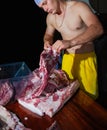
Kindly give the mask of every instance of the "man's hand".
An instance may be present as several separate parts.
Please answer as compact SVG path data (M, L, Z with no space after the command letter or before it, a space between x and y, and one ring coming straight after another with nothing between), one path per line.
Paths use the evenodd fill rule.
M48 41L44 43L44 48L45 50L51 47L50 43Z
M53 49L60 53L60 51L71 47L71 42L68 40L57 40L52 46Z

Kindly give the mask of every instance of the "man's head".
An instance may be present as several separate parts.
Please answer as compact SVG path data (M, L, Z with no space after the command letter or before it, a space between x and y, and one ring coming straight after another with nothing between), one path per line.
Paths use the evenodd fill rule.
M34 0L35 3L36 3L39 7L42 8L44 11L48 13L55 14L58 13L59 14L60 10L59 10L59 2L60 0ZM62 0L61 1L62 1Z

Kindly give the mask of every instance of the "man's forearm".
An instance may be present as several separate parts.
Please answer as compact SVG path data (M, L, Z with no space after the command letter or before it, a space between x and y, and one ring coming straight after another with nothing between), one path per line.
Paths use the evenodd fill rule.
M51 46L53 42L53 36L46 34L45 33L44 37L43 41L44 39L44 43L48 42Z
M89 29L88 27L86 31L78 36L71 40L71 47L78 45L80 45L84 44L88 42L90 42L94 40L103 34L103 28L102 27L98 28L96 27L98 26L92 26L94 25L90 26Z

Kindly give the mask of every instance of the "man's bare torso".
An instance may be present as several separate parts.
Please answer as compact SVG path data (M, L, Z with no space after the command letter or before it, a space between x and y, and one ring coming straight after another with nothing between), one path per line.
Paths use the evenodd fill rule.
M79 13L77 9L76 10L76 6L77 2L73 1L69 2L68 1L65 9L65 14L61 15L63 16L55 14L54 17L53 21L54 21L53 23L55 27L60 33L62 36L63 40L70 40L74 38L83 33L84 33L84 32L87 28L87 27L84 23L79 15ZM93 43L91 42L89 43L87 43L83 45L80 45L67 49L68 54L69 53L85 53L90 52L94 50Z

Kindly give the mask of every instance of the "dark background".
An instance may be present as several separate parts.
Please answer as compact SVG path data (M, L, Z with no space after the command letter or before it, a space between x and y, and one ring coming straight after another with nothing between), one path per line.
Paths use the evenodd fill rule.
M1 10L1 15L0 22L1 20L0 29L0 45L1 43L0 50L0 64L5 63L7 63L19 61L25 61L28 66L33 70L38 67L39 63L39 57L41 52L43 48L43 37L45 30L46 24L45 26L45 21L46 13L41 9L37 7L33 0L17 0L19 1L11 0L5 0L4 2L0 2Z
M40 53L42 52L43 48L43 37L45 30L46 26L45 19L47 14L34 3L34 0L17 0L19 1L11 0L1 0L0 3L0 10L1 8L0 15L0 64L15 62L20 61L24 61L32 71L38 67L39 67L39 63ZM97 56L98 62L98 79L99 83L100 95L98 102L104 106L107 107L107 57L106 59L107 51L107 9L105 8L105 4L106 0L96 0L92 0L92 4L96 1L97 1L95 4L96 14L99 18L102 23L105 32L104 35L95 41L95 48ZM59 37L58 33L56 33L56 37ZM103 2L101 2L104 1L104 5ZM103 9L104 6L104 11Z

